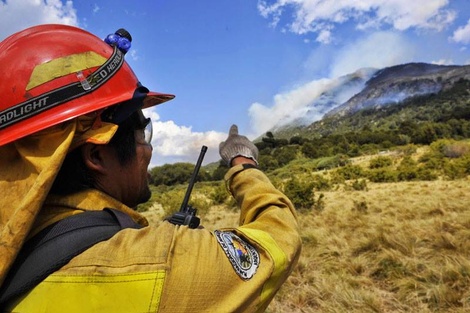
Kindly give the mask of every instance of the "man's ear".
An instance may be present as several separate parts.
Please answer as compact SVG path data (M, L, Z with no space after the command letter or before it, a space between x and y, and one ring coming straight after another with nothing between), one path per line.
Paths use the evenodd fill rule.
M107 171L106 164L106 159L105 154L107 153L103 150L106 148L105 145L98 145L87 143L81 147L82 151L81 150L83 160L87 168L94 172L101 173L99 174L103 174Z

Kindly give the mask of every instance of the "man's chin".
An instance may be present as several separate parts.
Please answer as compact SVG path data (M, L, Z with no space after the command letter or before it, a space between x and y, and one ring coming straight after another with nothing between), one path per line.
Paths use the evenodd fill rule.
M135 205L131 206L130 207L135 210L136 210L138 205L149 201L151 197L151 192L149 188L147 188L147 190L141 194L139 199L136 201Z
M151 195L152 195L150 190L151 189L147 188L144 193L143 193L139 202L139 204L145 203L146 202L150 200L151 199Z

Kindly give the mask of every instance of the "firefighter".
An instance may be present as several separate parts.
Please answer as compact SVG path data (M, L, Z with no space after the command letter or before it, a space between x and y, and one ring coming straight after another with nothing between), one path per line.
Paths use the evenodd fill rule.
M152 226L134 207L150 199L147 168L152 154L151 137L151 121L143 115L141 110L173 99L174 95L150 91L141 84L124 59L133 39L126 30L120 29L103 40L79 28L62 25L38 25L14 34L0 43L0 191L0 309L8 312L263 312L291 272L299 257L301 244L294 207L286 196L274 187L257 166L258 149L245 136L239 135L236 125L231 126L228 138L219 147L221 157L229 167L225 178L228 188L240 207L239 227L210 231L202 227L194 228L168 221ZM102 219L112 221L113 233L97 239L105 227L95 221ZM64 229L74 229L66 235ZM23 280L28 283L18 287Z

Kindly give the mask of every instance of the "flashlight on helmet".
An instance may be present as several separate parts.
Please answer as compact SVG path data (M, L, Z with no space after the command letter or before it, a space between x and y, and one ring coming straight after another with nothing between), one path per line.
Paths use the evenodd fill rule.
M122 28L117 30L114 34L110 34L103 40L107 43L112 46L116 46L122 53L126 54L129 50L131 47L132 38L129 32Z

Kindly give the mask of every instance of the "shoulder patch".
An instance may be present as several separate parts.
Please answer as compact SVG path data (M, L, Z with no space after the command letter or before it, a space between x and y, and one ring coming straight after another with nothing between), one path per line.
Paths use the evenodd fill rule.
M216 230L215 233L216 238L232 265L235 271L242 279L246 280L251 279L256 272L260 262L259 254L257 250L234 233Z

